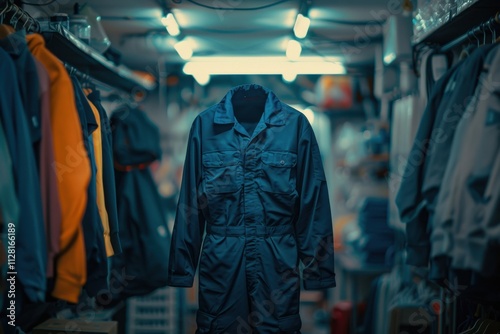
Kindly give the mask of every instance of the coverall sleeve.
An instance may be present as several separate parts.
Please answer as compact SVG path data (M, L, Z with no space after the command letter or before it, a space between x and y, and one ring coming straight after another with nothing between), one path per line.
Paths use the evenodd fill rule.
M193 123L189 136L186 156L183 171L182 181L175 219L170 252L168 285L178 287L192 287L201 247L205 225L205 220L198 199L198 190L201 180L201 155L199 117Z
M303 265L302 275L304 290L313 290L329 288L336 286L334 267L334 259L333 238L332 219L327 185L318 145L311 126L306 122L299 141L297 175L297 187L300 203L298 218L295 227L295 231L298 245L299 257Z

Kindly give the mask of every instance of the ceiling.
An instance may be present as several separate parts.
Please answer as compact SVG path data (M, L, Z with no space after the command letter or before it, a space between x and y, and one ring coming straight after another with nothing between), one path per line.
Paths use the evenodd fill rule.
M284 56L288 40L293 37L293 26L300 7L306 3L311 24L307 37L301 41L303 50L301 56L318 56L333 61L342 61L351 68L373 66L375 44L381 41L382 27L376 23L385 19L391 11L389 0L315 0L311 1L289 0L254 0L250 1L236 0L165 0L161 1L149 0L140 1L132 0L109 1L97 0L88 0L86 3L102 16L102 24L114 47L122 54L123 63L135 69L144 70L155 67L159 59L171 66L177 66L184 63L172 46L174 39L168 35L160 20L163 12L162 7L171 9L180 26L181 35L192 42L195 57L204 56ZM76 1L58 0L47 7L24 7L31 11L37 10L48 16L55 12L72 13L72 8ZM245 10L250 7L267 7L259 10ZM210 9L202 6L217 7L220 9Z

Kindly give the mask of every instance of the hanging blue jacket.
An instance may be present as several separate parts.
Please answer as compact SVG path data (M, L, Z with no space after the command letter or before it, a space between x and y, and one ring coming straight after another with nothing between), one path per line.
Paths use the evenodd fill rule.
M103 181L105 196L105 204L109 222L111 243L115 254L121 253L121 245L119 237L119 233L117 207L117 201L115 181L115 176L113 164L112 137L110 123L109 119L101 103L100 92L95 90L87 96L88 98L98 110L101 120L102 153L103 159Z
M93 131L100 131L93 113L80 84L76 77L71 77L75 95L75 101L83 132L83 136L82 140L91 165L91 177L87 191L87 204L82 223L84 235L85 247L87 262L87 280L85 288L90 297L96 296L99 291L104 291L108 290L108 262L104 242L104 231L98 211L97 202L96 177L96 164L92 134Z
M335 286L332 222L327 186L319 150L312 128L304 115L279 100L274 93L261 86L252 84L235 87L220 102L200 114L194 121L190 132L181 188L173 233L169 266L169 282L170 286L191 287L199 259L199 309L197 315L198 333L299 333L301 322L299 314L300 278L299 261L303 264L302 279L305 290L330 288Z
M9 55L0 47L0 91L2 95L0 99L0 114L12 162L16 188L20 208L19 219L16 229L16 255L15 268L20 285L16 286L19 290L15 297L22 296L22 291L29 301L34 303L44 301L46 286L46 272L47 250L42 209L40 185L30 132L19 91L18 78L13 61Z
M114 284L120 286L113 288L113 283L109 284L113 295L112 305L123 300L125 297L148 294L157 289L167 285L168 255L170 244L170 235L167 225L166 216L157 187L148 166L161 157L160 138L159 128L140 110L124 107L112 113L111 119L112 137L117 199L119 231L122 253L112 257L112 281L119 280Z

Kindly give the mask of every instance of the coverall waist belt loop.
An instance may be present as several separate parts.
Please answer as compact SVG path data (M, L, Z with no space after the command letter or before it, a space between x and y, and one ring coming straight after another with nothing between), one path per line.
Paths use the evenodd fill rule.
M271 226L215 226L207 225L207 234L211 234L225 236L241 236L245 235L260 236L267 236L280 235L295 234L291 225Z

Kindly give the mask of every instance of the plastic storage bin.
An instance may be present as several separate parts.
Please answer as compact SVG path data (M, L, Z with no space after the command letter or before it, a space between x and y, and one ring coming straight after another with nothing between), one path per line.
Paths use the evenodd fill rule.
M177 315L175 296L175 289L170 287L166 287L157 290L151 294L141 297L137 297L129 298L127 302L127 307L126 334L175 334Z

